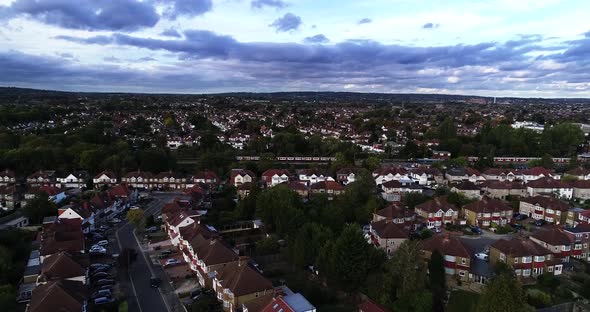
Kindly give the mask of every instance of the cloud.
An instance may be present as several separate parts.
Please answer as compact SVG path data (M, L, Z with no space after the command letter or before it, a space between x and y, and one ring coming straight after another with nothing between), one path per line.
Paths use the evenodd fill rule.
M160 33L161 36L171 37L180 38L183 36L176 30L171 28L169 29L167 29Z
M212 0L158 0L167 5L164 15L168 18L175 19L181 16L189 16L189 17L201 15L211 10L213 6Z
M439 27L441 25L437 24L431 23L430 22L425 24L421 27L424 29L434 29Z
M322 35L308 37L313 41L305 40L306 44L294 43L241 42L232 37L204 30L187 30L182 38L141 37L118 33L109 36L75 37L62 36L57 38L83 44L105 45L114 48L131 47L151 51L165 52L177 56L177 60L169 59L150 63L150 70L126 68L121 64L99 65L81 69L79 64L67 62L63 59L25 58L17 53L0 63L0 67L8 70L0 72L0 82L11 82L10 75L15 75L14 81L45 86L50 83L61 87L73 81L76 85L87 84L87 88L98 88L89 82L99 78L105 79L103 85L134 90L139 87L200 92L301 90L338 91L354 85L354 91L387 92L436 92L471 93L500 96L517 94L590 96L588 73L590 69L590 38L584 37L578 40L558 43L559 49L537 35L522 35L504 42L490 42L437 46L413 46L381 43L369 40L351 40L327 44L316 44L315 40L321 41ZM49 76L52 70L57 71L56 76L64 81ZM161 77L178 80L177 84L166 81ZM144 75L147 82L136 82ZM46 75L47 82L43 82L42 75ZM24 72L16 71L20 66ZM79 82L73 79L79 75Z
M281 0L255 0L251 2L251 6L252 8L261 9L265 7L273 7L277 9L280 9L285 8L289 5L287 3Z
M159 16L156 12L154 7L148 3L135 0L119 0L115 1L101 0L17 0L8 6L0 6L0 18L7 19L23 16L31 18L47 24L59 26L65 28L91 30L105 30L130 31L153 26L159 21Z
M358 25L372 23L372 19L368 18L363 18L357 22Z
M322 34L320 34L313 36L304 38L304 42L306 43L315 44L324 44L329 42L329 40L326 36Z
M286 13L284 16L277 19L271 24L269 26L273 27L278 32L284 32L293 31L298 29L302 23L302 19L298 16L295 15L291 13Z

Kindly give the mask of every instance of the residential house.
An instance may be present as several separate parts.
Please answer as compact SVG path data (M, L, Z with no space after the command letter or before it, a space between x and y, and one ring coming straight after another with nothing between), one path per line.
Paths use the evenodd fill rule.
M291 294L277 296L273 297L268 304L260 312L316 312L316 308L302 295L299 293L289 293ZM254 312L256 311L249 310L243 312Z
M408 240L411 227L410 225L395 223L390 220L384 219L385 220L371 222L369 230L370 234L369 242L381 249L389 256L393 255L393 254L402 243Z
M0 209L13 209L18 205L15 205L19 202L20 198L19 193L15 185L0 185Z
M573 252L575 250L577 256L581 255L582 247L582 242L575 244L571 237L564 232L563 229L553 225L552 227L534 232L530 237L530 240L547 249L552 253L555 259L560 259L561 262L568 263Z
M185 261L190 264L190 266L197 276L199 282L202 287L211 288L213 287L212 278L218 270L223 269L226 265L239 260L237 254L219 238L215 237L206 238L200 233L185 244L186 250L183 254ZM186 237L186 234L181 237Z
M574 169L573 169L566 172L565 175L568 176L572 176L578 179L579 180L590 180L590 169L588 169L579 167Z
M65 177L61 178L57 177L57 182L61 184L61 187L70 188L85 188L89 177L88 172L84 171L76 171L71 173Z
M337 178L337 181L343 184L343 185L347 185L349 183L354 182L361 169L362 168L343 168L339 170L338 170L336 174Z
M319 182L330 181L336 181L331 177L330 177L328 173L322 170L315 168L309 169L303 169L297 170L297 175L300 183L304 184L306 186L310 186L314 184Z
M335 197L345 193L345 188L340 183L333 181L322 181L311 185L310 190L311 194L327 194L329 200L331 200Z
M419 167L415 168L411 168L409 171L409 177L416 183L423 186L427 186L435 184L442 184L444 180L444 177L441 172L437 168L429 167Z
M83 232L87 233L95 229L95 213L87 205L83 206L75 204L77 205L68 205L58 208L58 219L76 219L81 220Z
M254 183L250 182L245 182L247 183L243 183L237 186L237 191L239 198L241 198L242 199L247 197L256 186Z
M391 194L408 193L413 192L418 193L422 193L423 187L409 181L389 180L391 181L384 182L381 186L383 196L387 201L387 194Z
M187 183L187 178L180 174L170 171L166 172L161 172L155 176L153 182L154 182L153 187L159 190L182 190L186 189Z
M255 174L252 171L244 169L233 169L231 170L230 179L230 184L234 186L234 187L238 187L243 184L246 183L251 183L255 182L256 178Z
M104 171L96 175L93 179L93 183L95 188L109 187L114 186L117 184L117 177L113 172L109 171Z
M45 171L41 170L36 172L35 172L27 177L26 181L29 188L38 188L44 186L57 187L61 187L57 180L55 175L55 171Z
M358 312L390 312L390 310L376 303L369 299L365 299L362 303L358 305Z
M141 189L150 189L154 187L154 183L152 181L154 178L153 173L139 170L138 171L130 172L124 175L121 182L134 188Z
M462 207L462 212L468 224L476 226L486 227L490 227L493 225L504 226L508 224L512 217L513 211L511 207L503 201L499 199L494 199L485 197L480 200L468 204Z
M590 199L590 179L585 179L587 180L578 180L573 182L573 198L580 200L585 201Z
M0 171L0 187L12 185L16 183L16 176L14 172L10 170L6 169L2 171Z
M430 261L431 256L434 251L438 251L443 256L445 273L450 277L458 279L465 282L469 280L469 276L472 254L469 249L456 235L446 234L438 234L422 242L423 257L425 261Z
M454 185L453 183L451 186L451 192L453 192L461 194L467 197L467 198L476 199L480 199L481 197L481 189L479 186L472 182L468 181L462 181Z
M535 197L521 198L519 206L519 213L523 214L536 220L544 220L550 223L557 224L561 224L566 221L569 208L569 204L559 199L553 197L539 196L533 196Z
M284 169L269 169L262 174L262 181L266 187L272 187L282 183L288 182L290 174L288 170Z
M77 259L68 253L63 251L52 255L45 259L42 265L41 272L37 279L37 285L63 280L80 282L85 285L88 284L88 259Z
M581 218L580 213L590 212L590 210L588 211L579 207L576 207L568 209L566 218L565 225L569 227L575 227L583 221Z
M415 212L399 204L391 204L386 207L373 213L373 217L372 221L375 222L385 220L389 220L397 224L412 224L415 220Z
M568 183L557 180L550 177L545 177L530 181L527 184L527 193L531 196L542 195L546 195L555 196L567 199L572 199L573 195L573 187Z
M590 224L581 224L574 227L566 227L563 229L564 233L568 235L575 246L573 247L571 257L589 262L590 262L590 251L589 247L590 243ZM578 248L581 243L582 247L581 250Z
M510 181L507 180L503 181L488 181L482 184L482 189L486 196L493 198L505 199L509 196L513 197L514 196L523 197L527 196L527 189L526 185L519 181Z
M526 169L522 169L518 171L521 176L521 179L526 183L540 179L551 178L559 179L559 175L555 175L553 172L545 168L541 167L532 167L534 168Z
M240 259L240 260L232 262L217 270L217 274L214 277L212 282L214 291L218 300L222 302L224 311L228 311L233 312L238 310L243 304L262 296L273 292L273 287L271 281L262 276L257 270L250 266L247 259Z
M463 181L467 181L478 184L484 182L485 178L481 174L480 172L475 169L471 168L454 168L449 170L445 174L445 179L449 181L449 183L458 183Z
M506 168L489 168L482 173L483 177L488 181L498 181L502 182L506 181L511 182L521 178L521 176L517 170Z
M13 228L20 228L25 227L29 225L29 220L27 217L23 216L22 210L17 210L17 211L1 218L0 219L0 231L3 230Z
M57 311L80 312L88 311L87 300L89 296L87 289L84 284L78 281L61 280L59 281L54 281L43 284L35 288L32 292L32 298L26 309L27 312L53 312Z
M560 275L563 270L563 265L560 261L555 259L551 251L544 247L535 243L531 240L523 238L514 238L509 240L501 239L493 243L490 247L489 259L491 264L504 263L514 270L516 277L523 282L533 282L535 278L547 272L556 275Z
M406 169L399 167L387 167L383 168L380 168L374 171L372 175L375 180L377 186L381 185L386 182L392 181L394 180L410 184L414 181L409 177L408 171Z
M296 181L291 181L287 183L286 182L287 187L291 190L295 192L300 196L303 198L308 198L309 196L309 192L308 187L306 187L303 183Z
M167 229L173 245L177 247L180 242L180 229L184 227L192 225L194 223L200 223L200 215L195 211L185 211L183 210L178 213L174 215L167 215L166 224Z
M58 219L55 217L51 217L44 220L42 228L40 254L40 260L42 264L45 259L56 253L64 251L72 255L85 253L85 238L82 229L82 221L78 219Z
M451 152L446 151L434 150L432 152L432 158L435 159L447 160L451 158Z
M459 218L459 209L455 205L448 203L446 195L442 197L438 197L416 206L415 211L417 215L425 219L428 228L440 227L448 223L456 223Z
M192 177L192 182L195 183L202 183L208 185L218 185L220 182L219 176L214 172L209 170L205 170L197 173Z

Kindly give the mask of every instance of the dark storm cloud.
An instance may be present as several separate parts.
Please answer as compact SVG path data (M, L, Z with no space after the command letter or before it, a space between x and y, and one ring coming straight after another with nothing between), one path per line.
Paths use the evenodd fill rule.
M271 24L269 26L273 27L278 32L282 32L293 31L298 29L302 23L302 19L298 16L297 16L292 13L286 13L285 15L277 19Z
M147 2L143 2L135 0L119 0L115 1L107 0L17 0L9 6L0 7L0 18L7 19L20 16L27 16L45 23L71 29L100 30L134 30L146 27L152 27L158 22L159 18L154 7Z
M182 36L177 30L170 28L171 29L164 30L160 35L164 36L177 38L181 38Z
M372 22L372 19L368 18L363 18L356 23L360 25L363 24L367 24Z
M289 5L285 2L280 0L255 0L251 2L251 6L252 8L261 9L265 7L273 7L279 9L281 9L286 7Z
M304 42L314 44L314 43L319 44L324 44L329 42L329 40L326 36L322 34L320 34L313 36L304 38Z
M82 44L108 45L114 48L130 47L170 53L175 59L170 59L166 68L148 72L146 84L164 88L214 91L243 90L260 91L293 90L342 90L344 84L354 85L365 91L416 90L420 88L452 90L497 90L530 91L538 88L560 92L590 91L590 38L586 37L574 41L553 43L545 41L540 35L520 36L506 42L488 42L429 47L410 46L395 44L384 44L369 40L352 40L331 44L321 43L323 38L321 34L303 40L309 44L289 43L242 42L230 37L203 30L190 30L184 32L184 38L148 38L119 33L108 36L97 36L85 38L63 36L58 38ZM129 82L120 83L114 79L120 76L130 81L142 73L120 67L90 67L85 71L71 63L64 64L63 58L56 61L57 65L43 58L41 61L25 60L31 64L40 64L38 68L25 64L25 73L19 73L9 64L7 73L1 73L8 82L11 74L21 77L31 70L30 80L38 81L38 72L46 68L48 73L54 70L64 75L83 76L80 81L102 78L114 85L121 87L127 83L130 88L136 86ZM186 84L175 84L165 81L161 77L173 78ZM13 55L11 61L17 61L23 56ZM198 76L194 73L202 73L205 78Z

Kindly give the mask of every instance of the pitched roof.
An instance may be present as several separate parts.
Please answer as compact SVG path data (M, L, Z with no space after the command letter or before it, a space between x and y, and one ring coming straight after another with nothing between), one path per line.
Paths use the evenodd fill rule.
M502 200L485 197L483 199L475 202L470 203L462 207L466 210L473 211L477 213L490 213L506 211L512 211L512 208Z
M127 197L131 193L129 189L126 184L121 183L111 188L108 192L112 195L116 197Z
M41 273L47 281L52 281L81 276L84 276L87 272L80 262L74 260L70 254L66 252L58 252L45 259L43 262Z
M221 240L214 238L207 239L199 234L189 242L198 258L204 262L207 266L220 264L227 263L238 260L238 255L232 250Z
M590 189L590 180L576 180L578 181L574 181L573 184L574 188L581 189Z
M468 181L463 181L457 184L454 184L451 186L459 190L480 190L480 187L476 185L472 182Z
M544 177L529 182L527 183L527 187L538 188L550 188L554 189L563 188L567 188L571 187L569 186L565 183L558 180L556 180L550 177Z
M390 174L393 175L407 175L408 171L405 169L401 167L395 167L391 166L393 167L388 167L376 169L373 173L374 176L385 176Z
M30 312L80 312L84 310L84 304L88 295L82 282L63 280L58 282L51 281L46 284L40 285L33 290L30 304L28 310Z
M454 204L448 203L447 198L447 196L443 196L441 197L437 197L424 203L418 205L414 208L419 209L425 211L429 213L435 213L439 211L440 210L445 211L445 212L451 209L454 211L458 210L456 206Z
M331 190L335 190L339 191L340 190L344 190L344 185L343 187L340 183L333 181L321 181L316 183L315 183L310 186L311 189L320 190L320 189Z
M491 245L492 248L495 248L505 254L513 257L534 256L542 256L547 255L552 253L545 248L539 245L528 239L522 238L514 238L509 240L503 239L498 240Z
M570 170L565 173L569 175L580 176L589 175L590 173L590 169L582 168L583 167L579 167Z
M532 168L519 170L519 173L521 173L524 175L539 176L543 175L547 177L548 176L552 174L553 173L549 170L545 168L541 167L534 167Z
M380 221L372 222L371 225L372 228L377 234L381 239L398 239L409 238L410 229L403 224L398 224L394 223L389 220L382 220Z
M267 170L263 173L262 174L263 177L269 178L275 175L281 176L284 175L289 176L290 174L290 172L286 169L270 169L268 170Z
M376 303L369 299L367 299L361 303L358 307L360 312L390 312L388 309Z
M516 189L526 189L526 185L520 182L514 181L489 181L484 185L489 189L509 189L507 190Z
M563 230L559 228L554 226L546 230L540 230L532 234L531 237L539 240L546 243L554 246L563 245L568 245L572 243L571 237L566 234Z
M468 248L464 245L462 241L458 239L455 235L445 234L438 234L422 242L422 250L432 251L438 250L441 254L453 256L466 258L470 258L471 254Z
M103 175L104 175L111 179L115 179L116 177L116 176L112 171L108 171L107 169L107 171L103 171L95 176L94 179L98 179Z
M553 197L541 196L536 196L532 197L522 198L520 201L528 203L534 205L538 205L543 208L548 209L563 211L567 211L569 208L569 204L559 199Z
M391 220L392 219L396 219L401 218L410 217L414 215L414 212L406 207L401 207L400 205L393 203L395 204L391 204L384 208L374 213L378 215L386 218Z
M228 289L236 296L240 296L254 293L266 290L272 289L272 283L249 265L246 260L241 260L229 263L219 270L216 279L221 283L222 287Z

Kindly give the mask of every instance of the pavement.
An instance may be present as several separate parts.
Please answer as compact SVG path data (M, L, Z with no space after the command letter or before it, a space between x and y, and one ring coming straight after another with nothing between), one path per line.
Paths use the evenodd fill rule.
M120 274L120 278L126 278L130 285L130 290L127 294L129 311L136 312L154 312L169 311L167 312L186 311L174 293L174 290L162 268L153 266L146 253L146 249L136 234L133 224L125 222L118 227L116 234L119 249L127 248L131 248L139 252L136 261L131 264L128 270L128 275ZM174 194L159 193L152 196L153 200L144 207L144 216L159 214L165 204L171 202L176 195ZM150 287L150 279L152 275L158 277L163 281L159 289Z

